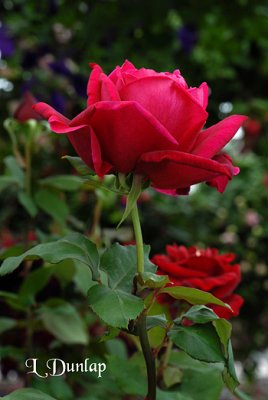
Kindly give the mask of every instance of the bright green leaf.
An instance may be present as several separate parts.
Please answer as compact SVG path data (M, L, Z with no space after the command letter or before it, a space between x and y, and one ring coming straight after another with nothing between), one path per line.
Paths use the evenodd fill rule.
M161 289L159 293L166 293L175 298L180 300L184 300L191 304L198 305L211 304L215 304L228 308L230 308L230 306L226 304L222 301L217 298L210 293L202 291L198 289L190 288L188 287L178 286L176 287L168 287Z

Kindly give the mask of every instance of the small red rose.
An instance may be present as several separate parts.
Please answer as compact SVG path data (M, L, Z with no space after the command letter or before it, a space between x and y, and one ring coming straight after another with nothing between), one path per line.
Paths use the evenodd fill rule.
M229 319L230 317L237 316L243 303L243 298L233 292L241 280L240 265L232 263L235 257L233 253L225 254L219 254L218 250L213 248L201 249L194 247L186 248L185 246L169 245L166 248L166 255L156 255L152 258L152 262L157 266L157 273L160 275L168 275L170 282L167 286L184 286L199 289L210 293L231 306L233 312L227 308L215 305L209 305L219 317ZM161 301L167 300L166 295ZM171 301L169 296L168 302Z
M26 92L23 97L22 101L14 113L14 117L17 121L22 122L24 122L30 119L38 120L42 120L39 114L33 110L33 105L36 104L36 100L30 92Z
M168 194L188 194L191 185L204 182L216 187L218 191L223 192L229 180L240 171L233 166L231 158L219 152L231 139L245 120L245 116L235 115L227 118L203 131L207 119L208 87L206 83L202 83L200 87L189 87L179 71L158 73L150 69L137 69L127 60L121 67L117 66L108 77L97 64L91 64L92 70L87 87L88 99L87 108L70 121L44 102L36 104L34 108L41 116L48 120L53 131L60 134L66 133L76 151L83 161L100 176L113 173L130 173L139 174L150 180L153 187Z

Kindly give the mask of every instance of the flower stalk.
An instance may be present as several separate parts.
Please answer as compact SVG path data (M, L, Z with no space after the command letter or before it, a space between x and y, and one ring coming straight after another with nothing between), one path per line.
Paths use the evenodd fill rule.
M156 400L156 372L155 359L152 353L150 346L147 332L146 321L146 315L142 315L137 324L137 328L140 341L146 365L147 373L147 379L148 389L147 393L146 400ZM144 272L144 253L142 232L141 227L138 210L137 203L136 201L131 213L136 243L137 259L137 270L138 276Z

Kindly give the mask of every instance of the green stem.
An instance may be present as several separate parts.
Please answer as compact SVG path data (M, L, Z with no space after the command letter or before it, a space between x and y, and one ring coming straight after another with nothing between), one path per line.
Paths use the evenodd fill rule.
M141 227L138 210L137 203L133 208L131 213L132 217L134 231L136 243L137 259L137 270L138 274L142 274L144 271L144 255L143 240Z
M147 333L146 322L146 317L144 314L139 320L137 324L138 333L144 357L146 365L147 373L148 390L146 400L156 400L156 374L155 359L153 355L151 350ZM131 212L136 243L137 261L137 273L141 275L144 271L144 253L142 232L141 227L138 210L137 203L136 203Z
M148 338L146 326L146 316L142 316L139 321L137 325L139 337L146 365L147 373L148 390L147 393L146 400L156 400L156 375L155 360L152 354Z

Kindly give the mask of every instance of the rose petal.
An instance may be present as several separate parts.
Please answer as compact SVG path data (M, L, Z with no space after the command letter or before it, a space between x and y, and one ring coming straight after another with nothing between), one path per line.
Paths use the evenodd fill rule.
M89 125L85 123L83 124L83 118L79 115L73 120L69 120L63 116L51 107L44 103L38 103L33 107L43 118L47 119L50 124L51 129L55 132L61 134L65 133L70 141L76 152L83 161L100 176L102 176L111 170L112 166L102 159L101 149L94 131ZM81 122L80 124L75 121ZM88 108L87 112L89 112ZM84 122L86 122L85 118Z
M158 189L181 189L200 182L209 181L218 176L223 175L231 179L232 175L227 167L215 161L206 158L200 157L190 154L177 151L156 151L154 152L149 152L142 155L137 165L136 172L139 174L144 174L151 180L153 185Z
M157 120L145 110L137 102L99 102L94 105L94 113L86 118L88 123L92 126L98 138L101 148L106 160L115 167L115 171L126 173L133 171L140 156L145 153L153 149L156 150L164 148L170 149L174 149L178 147L177 142ZM76 123L81 123L81 117Z
M226 166L229 170L232 176L234 176L238 174L240 170L239 168L234 166L232 163L232 159L226 154L222 153L222 154L217 155L212 159ZM207 183L209 186L214 187L221 193L223 193L228 183L229 179L225 176L219 176L215 178L214 178L208 182Z
M114 84L107 76L99 65L94 63L90 63L90 65L93 69L90 75L87 88L88 101L87 104L89 106L99 101L120 100L118 92Z
M210 308L221 318L229 319L229 318L237 316L244 302L243 298L240 296L236 294L232 294L232 295L226 298L222 299L226 304L229 304L232 309L233 310L231 310L227 308L216 305L209 305Z
M189 93L193 96L204 109L206 109L208 104L209 89L207 84L208 83L204 82L198 87L200 88L191 88L189 89Z
M154 75L136 80L121 89L120 94L121 99L127 101L135 100L140 104L148 111L175 137L179 144L180 151L187 151L192 147L198 133L203 126L207 117L207 113L203 108L190 94L182 85L178 84L175 80L165 76Z
M211 158L217 154L232 138L243 123L247 117L240 115L233 115L212 126L204 131L199 133L196 141L191 153L204 157Z

